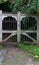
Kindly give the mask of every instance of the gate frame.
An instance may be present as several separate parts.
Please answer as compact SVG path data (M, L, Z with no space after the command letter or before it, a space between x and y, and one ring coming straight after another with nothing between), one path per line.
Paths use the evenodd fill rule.
M2 10L0 10L0 42L3 42L2 37L2 33L8 33L6 32L10 33L11 32L12 33L11 37L13 34L17 34L17 41L19 44L21 37L20 39L21 36L19 35L23 34L26 35L23 33L28 32L32 33L31 32L33 33L36 32L37 34L37 41L27 35L27 36L33 40L35 44L36 43L39 44L39 21L38 23L39 19L39 16L37 15L33 15L30 17L34 17L37 21L37 30L33 31L27 30L24 31L24 29L22 32L21 27L21 22L22 18L26 17L26 15L25 14L21 14L19 11L17 14L13 14L7 13L9 14L5 13L2 13ZM14 17L17 21L17 31L10 31L2 30L2 21L5 17L9 17L8 16Z

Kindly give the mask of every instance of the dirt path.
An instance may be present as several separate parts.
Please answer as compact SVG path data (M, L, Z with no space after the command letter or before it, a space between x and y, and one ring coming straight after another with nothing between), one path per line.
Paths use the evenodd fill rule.
M33 58L28 56L28 53L21 50L17 48L8 48L8 50L7 54L6 54L3 62L2 65L35 65L37 64L33 64ZM39 64L38 63L38 65L39 65Z

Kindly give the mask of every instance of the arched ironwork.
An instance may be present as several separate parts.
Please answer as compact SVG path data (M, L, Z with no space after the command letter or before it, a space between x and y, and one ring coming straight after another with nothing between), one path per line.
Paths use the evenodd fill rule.
M10 16L6 17L5 17L2 22L2 30L17 30L17 22L15 18Z
M21 29L24 30L37 30L37 20L33 17L27 17L29 18L25 17L21 20Z

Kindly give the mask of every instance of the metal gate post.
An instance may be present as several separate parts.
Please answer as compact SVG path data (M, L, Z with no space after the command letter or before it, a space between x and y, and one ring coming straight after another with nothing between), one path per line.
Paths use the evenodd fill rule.
M36 18L38 19L37 22L37 43L39 46L39 16Z
M2 42L2 10L0 10L0 42Z
M17 19L17 41L19 44L21 37L20 39L21 36L21 32L20 34L21 29L21 25L20 16L20 12L18 12Z

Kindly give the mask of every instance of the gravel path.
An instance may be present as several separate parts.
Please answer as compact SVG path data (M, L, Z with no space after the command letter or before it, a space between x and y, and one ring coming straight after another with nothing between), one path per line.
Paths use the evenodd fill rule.
M28 53L21 50L17 48L8 48L8 50L7 54L6 54L3 62L2 65L39 65L39 63L35 62L33 62L33 58L28 56Z
M1 65L5 55L7 51L6 49L2 49L1 51L0 49L0 65Z

